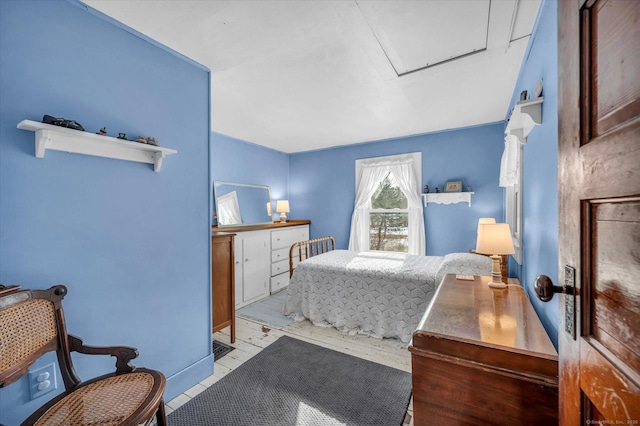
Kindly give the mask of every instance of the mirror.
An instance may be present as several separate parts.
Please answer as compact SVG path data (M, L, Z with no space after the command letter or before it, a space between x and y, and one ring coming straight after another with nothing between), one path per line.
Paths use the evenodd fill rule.
M214 195L216 202L216 214L219 227L232 226L248 225L272 222L271 208L270 186L265 186L235 183L231 182L214 181Z

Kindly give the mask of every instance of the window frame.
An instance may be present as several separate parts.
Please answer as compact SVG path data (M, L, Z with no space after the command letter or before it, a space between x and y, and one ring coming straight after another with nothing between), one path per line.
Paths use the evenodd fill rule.
M410 156L412 159L414 172L417 179L418 191L420 191L422 179L422 152L410 152L410 153L390 155L375 157L356 159L355 164L355 171L356 189L357 185L358 176L360 176L361 168L371 161L382 161L387 160L392 161L397 158ZM371 225L370 218L371 213L380 212L378 213L398 212L410 215L410 209L408 205L406 209L396 209L392 210L382 209L372 209L371 204L371 199L369 198L366 211L367 213L364 219L366 222L366 229L369 230ZM411 221L409 219L407 229L407 240L410 248L411 246L411 239L416 237L416 231L411 228ZM424 227L424 218L421 216L422 223ZM424 255L425 250L421 248L421 253ZM421 229L422 233L424 233L424 228Z
M523 156L524 144L519 143L517 152L518 176L518 182L514 185L505 187L505 222L509 224L513 243L515 251L512 256L517 263L522 265L522 251L523 246L522 244L523 236L522 227L523 223L522 216L522 203L523 199L522 195L523 179Z

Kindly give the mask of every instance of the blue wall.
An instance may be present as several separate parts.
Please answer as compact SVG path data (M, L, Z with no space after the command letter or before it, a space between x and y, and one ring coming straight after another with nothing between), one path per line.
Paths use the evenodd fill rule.
M543 79L542 125L535 127L528 136L524 149L523 186L523 263L521 267L512 268L528 292L536 310L551 339L557 347L558 322L558 297L554 297L550 302L544 303L538 300L533 289L535 278L541 274L547 275L558 285L558 200L557 179L558 155L557 48L557 2L544 0L541 6L525 58L522 65L509 109L509 112L518 99L522 90L528 90L530 98L539 79ZM517 264L511 260L511 267Z
M140 356L133 364L161 370L168 378L167 401L212 373L210 313L209 150L209 71L75 1L22 1L0 1L0 283L21 285L27 288L45 288L63 282L70 290L64 303L69 331L93 345L125 344L139 348ZM34 133L15 128L22 119L41 120L43 113L77 120L91 133L106 125L110 136L125 131L130 138L140 134L157 137L161 145L176 149L179 153L166 158L160 173L154 173L152 165L47 150L43 159L34 157ZM14 426L53 395L29 401L28 383L25 378L0 391L0 423ZM112 358L81 355L74 357L79 375L86 379L115 369ZM46 355L36 366L54 362L56 357Z
M289 155L282 152L267 148L218 133L211 132L211 172L212 180L217 180L247 184L263 185L270 186L271 196L274 203L274 213L275 211L275 201L279 199L286 199L288 195L289 163ZM292 205L292 211L288 215L288 219L305 219ZM275 214L276 221L280 215Z
M463 180L463 186L470 185L474 193L471 208L465 203L450 205L430 204L424 209L427 255L442 255L453 252L465 252L475 247L477 223L479 217L490 217L503 218L504 214L502 190L498 186L499 169L502 150L504 126L502 122L478 126L316 151L290 154L289 197L292 211L296 211L297 217L311 219L310 233L312 238L328 235L334 235L338 248L347 248L355 193L355 160L365 158L413 152L422 152L422 184L428 184L432 192L438 185L442 191L445 181Z

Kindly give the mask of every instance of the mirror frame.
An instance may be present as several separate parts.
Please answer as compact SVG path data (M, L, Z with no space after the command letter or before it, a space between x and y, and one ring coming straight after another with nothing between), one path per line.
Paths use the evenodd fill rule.
M273 202L270 190L270 186L266 185L247 184L235 182L224 181L218 180L213 180L214 203L214 207L213 212L215 213L215 217L218 218L218 198L226 194L218 195L217 185L229 185L262 189L266 189L269 197L269 202L272 206L272 210L273 208ZM216 220L217 224L215 225L219 228L234 227L253 226L254 225L269 224L273 223L273 210L272 211L271 220L262 222L252 222L248 223L236 224L221 225L218 220ZM242 214L242 208L240 205L240 211Z

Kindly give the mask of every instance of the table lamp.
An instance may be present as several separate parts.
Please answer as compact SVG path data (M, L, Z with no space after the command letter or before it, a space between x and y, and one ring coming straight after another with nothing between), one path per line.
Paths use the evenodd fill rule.
M290 212L289 204L288 200L278 200L276 206L276 212L280 213L280 222L282 223L286 223L287 217L286 218L286 213Z
M482 224L494 224L496 223L496 219L494 218L479 218L478 223L478 228L477 232L479 232L479 226Z
M492 288L499 288L503 289L508 286L502 282L501 269L501 255L513 254L515 251L512 240L510 229L508 223L498 223L492 224L490 223L478 224L478 230L476 252L490 255L492 262L492 280L487 284Z

